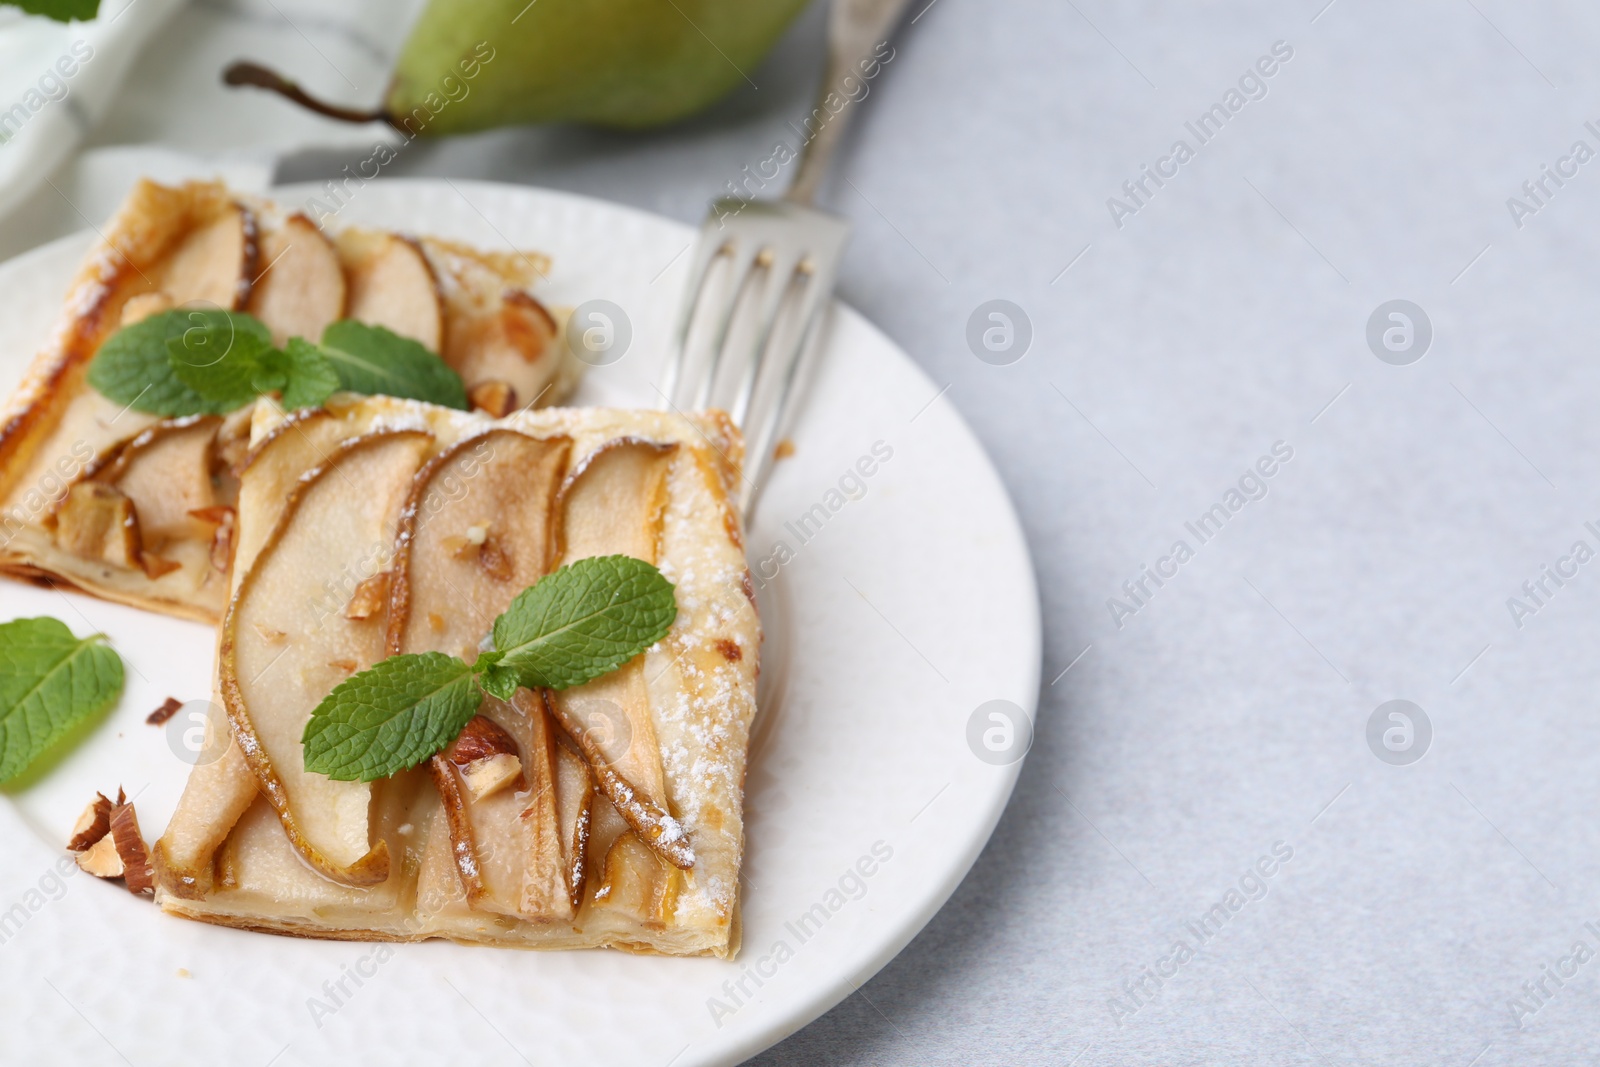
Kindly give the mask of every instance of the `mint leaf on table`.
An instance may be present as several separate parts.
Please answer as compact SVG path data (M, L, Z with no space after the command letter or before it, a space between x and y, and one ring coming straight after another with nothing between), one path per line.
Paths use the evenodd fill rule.
M88 21L97 17L100 0L0 0L0 4L10 4L32 14L43 15L59 22L78 21Z
M416 341L398 335L381 326L373 326L353 320L342 320L329 325L324 332L320 347L322 353L333 365L342 387L352 392L426 401L463 410L468 408L466 391L460 376L438 356Z
M481 701L472 666L442 652L392 656L338 684L314 710L302 736L306 769L343 781L372 781L420 763L451 743L476 713Z
M472 665L440 652L395 655L343 681L314 709L302 735L306 769L339 780L375 781L422 762L451 743L478 710L482 692L509 701L518 687L567 689L610 673L665 637L678 613L674 588L654 566L631 557L609 556L582 560L556 570L520 594L494 624L495 649L481 654Z
M519 595L493 625L494 643L501 656L500 665L515 671L524 687L565 689L613 671L667 634L677 613L674 588L654 566L632 557L616 555L580 560L549 575Z
M0 783L16 777L80 725L108 709L121 693L124 677L121 659L97 634L80 640L60 621L50 618L28 618L0 624Z

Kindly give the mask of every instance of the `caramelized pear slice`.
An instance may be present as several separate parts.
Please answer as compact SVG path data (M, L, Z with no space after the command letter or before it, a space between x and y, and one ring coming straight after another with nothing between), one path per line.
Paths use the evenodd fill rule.
M571 906L575 911L583 901L586 878L586 858L589 846L595 791L593 779L587 762L564 732L556 730L555 791L558 821L566 856L566 885Z
M241 309L248 298L258 262L257 229L253 215L238 203L227 203L217 215L192 229L167 256L160 267L157 288L168 296L174 305L194 304L231 310Z
M352 231L342 236L340 250L350 273L346 317L373 325L382 326L401 336L412 338L434 352L440 352L444 319L438 282L424 252L414 240L396 235Z
M666 502L666 476L676 444L663 444L635 438L620 438L607 442L583 459L568 475L557 498L559 550L562 565L593 556L622 553L654 564L658 556L662 512Z
M214 857L231 830L260 792L256 779L239 746L226 735L230 728L220 706L214 706L214 714L208 718L202 754L214 752L220 746L227 746L218 759L200 759L191 772L173 816L151 853L161 887L185 899L203 899L212 889Z
M462 441L437 456L418 474L402 512L397 535L389 617L389 653L443 651L472 661L484 636L515 597L549 571L552 552L552 511L571 445L568 437L534 438L510 429L496 429ZM442 629L428 623L430 615L443 621Z
M305 215L295 214L261 239L260 258L265 271L253 286L246 309L270 329L274 344L281 346L293 335L316 342L326 327L342 316L348 290L336 248Z
M306 472L326 464L342 442L359 436L362 429L337 418L324 408L290 413L249 451L241 466L239 514L249 518L240 524L235 551L236 566L241 572L250 566L268 533L273 529L297 480Z
M542 922L570 919L575 912L568 888L568 870L556 815L552 731L536 696L523 689L510 704L486 696L480 712L453 745L430 761L430 770L442 801L452 857L469 908ZM516 786L474 798L465 774L475 765L506 759L516 759Z
M571 864L566 854L569 846L564 842L558 804L558 747L555 742L555 730L539 697L525 689L517 691L514 704L528 726L528 742L524 748L524 770L528 788L518 817L523 826L522 847L524 858L518 912L526 918L543 921L571 918L577 907L570 890Z
M644 841L675 866L691 868L695 859L684 832L667 808L667 793L641 655L611 674L550 696L551 710L590 763L601 790ZM637 439L617 439L589 456L563 485L557 504L563 565L596 555L624 554L655 563L662 513L666 498L666 479L675 448Z
M222 420L215 416L193 416L162 421L132 438L94 478L114 486L133 501L146 549L159 551L164 541L202 536L209 541L210 529L192 513L211 508L217 500L212 478L214 440Z
M485 307L453 306L445 331L443 357L471 386L494 383L532 404L542 397L560 367L560 353L556 351L558 331L554 318L536 299L521 290L504 290L498 302Z
M552 699L550 706L556 721L577 744L593 774L600 791L632 829L663 858L674 866L686 870L695 867L695 853L682 826L667 809L618 771L599 740L610 728L606 726L596 727L598 722L608 722L617 714L614 710L590 720L580 719L582 704ZM658 753L655 772L657 782L662 781ZM632 747L637 748L640 743L636 735ZM565 693L551 694L559 699Z
M384 634L376 620L352 621L342 615L343 602L330 605L330 588L353 587L381 567L394 540L394 527L411 482L433 442L432 435L411 429L374 432L339 445L326 464L302 476L245 576L239 582L222 627L219 654L220 690L239 746L296 850L313 869L341 885L368 886L384 882L390 867L387 843L373 844L369 818L372 784L337 781L305 771L301 736L312 709L340 680L384 657ZM261 633L284 633L283 642L268 643Z
M473 660L481 640L516 595L547 573L552 552L552 510L571 444L567 437L540 439L499 428L461 442L437 456L416 477L398 525L389 608L388 653L443 651ZM502 753L461 747L473 740L469 729L456 744L461 761L438 757L431 764L450 828L451 850L470 906L542 921L571 916L552 787L555 766L542 702L520 691L513 706L486 699L485 711L516 738L521 760L519 771L535 795L530 803L504 791L474 800L463 775L466 765Z
M635 831L629 829L615 838L607 852L603 869L603 881L593 894L596 907L618 910L650 929L664 929L671 919L683 878L681 872L672 868L640 840Z

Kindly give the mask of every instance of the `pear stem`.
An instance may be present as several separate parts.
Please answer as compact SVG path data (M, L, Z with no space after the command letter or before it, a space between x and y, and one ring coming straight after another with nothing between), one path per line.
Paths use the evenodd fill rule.
M382 109L364 110L342 107L324 102L309 95L294 82L267 68L249 61L235 61L223 72L223 82L230 86L250 86L276 93L315 113L337 120L352 123L391 122L389 113Z

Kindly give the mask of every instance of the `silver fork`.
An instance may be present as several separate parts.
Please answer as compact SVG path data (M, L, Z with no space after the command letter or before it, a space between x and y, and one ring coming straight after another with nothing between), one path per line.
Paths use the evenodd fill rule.
M829 19L829 61L793 183L781 200L718 199L702 225L691 264L690 278L660 389L667 406L682 411L723 407L745 434L747 462L740 504L748 517L768 476L779 435L789 422L825 317L850 225L810 206L847 121L858 102L845 87L849 77L864 85L874 56L910 0L834 0ZM835 112L828 105L830 95L849 101Z

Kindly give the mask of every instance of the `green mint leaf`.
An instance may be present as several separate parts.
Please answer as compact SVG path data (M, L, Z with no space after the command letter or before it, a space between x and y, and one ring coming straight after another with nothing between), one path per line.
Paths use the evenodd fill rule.
M107 710L121 693L124 677L122 661L98 634L80 640L60 621L48 617L21 619L0 625L0 782L8 781L28 769L35 761L95 717Z
M322 337L321 352L332 363L342 387L352 392L426 401L463 410L468 408L465 387L459 375L438 356L414 340L402 337L380 326L373 326L352 320L342 320L328 325Z
M100 0L0 0L0 3L11 4L28 13L46 16L58 22L79 21L88 21L97 17Z
M313 712L303 734L305 769L342 781L374 781L425 761L455 739L478 709L481 698L471 666L442 652L392 656L349 678L335 687Z
M167 342L169 333L182 333L184 312L169 311L120 329L103 343L90 364L87 379L90 386L112 401L145 413L172 417L199 414L219 414L227 410L208 400L178 378L172 369Z
M340 387L340 379L333 364L315 345L299 337L292 337L283 350L272 350L264 364L269 373L281 376L281 381L261 391L280 391L282 406L288 410L319 407Z
M495 670L514 669L524 686L566 689L611 672L663 638L677 615L674 588L654 566L624 555L583 559L553 572L519 595L494 624L494 645L504 656Z
M269 334L263 324L248 315L199 309L182 311L180 319L169 320L167 341L168 357L173 374L188 387L223 411L234 410L251 402L262 390L256 382L264 376L267 358L274 352Z
M487 667L479 677L479 683L485 692L503 701L510 701L521 683L518 672L513 668L497 664L493 664Z

